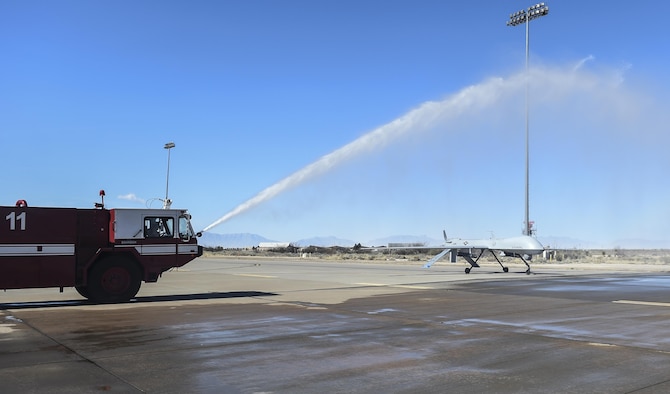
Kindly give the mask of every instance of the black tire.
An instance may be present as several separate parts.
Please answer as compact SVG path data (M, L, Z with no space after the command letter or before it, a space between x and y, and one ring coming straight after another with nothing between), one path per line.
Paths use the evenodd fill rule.
M90 297L88 290L89 289L85 286L75 286L76 291L82 296L85 298L89 299Z
M120 257L108 257L94 264L89 273L88 284L86 292L89 299L96 302L107 303L126 302L135 297L141 285L141 272L137 265L131 260Z

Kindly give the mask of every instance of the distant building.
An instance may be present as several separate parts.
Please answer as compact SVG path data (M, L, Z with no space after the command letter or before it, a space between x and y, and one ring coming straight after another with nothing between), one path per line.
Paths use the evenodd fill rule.
M287 248L291 245L290 244L289 242L260 242L258 248L264 250L282 248Z
M390 248L394 248L413 247L421 247L425 246L425 243L415 242L411 242L407 243L388 243L388 247Z

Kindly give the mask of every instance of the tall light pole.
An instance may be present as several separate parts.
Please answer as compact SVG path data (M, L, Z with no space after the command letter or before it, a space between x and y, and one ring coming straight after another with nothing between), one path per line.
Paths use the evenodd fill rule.
M532 224L529 219L529 97L529 22L532 20L548 14L549 8L545 3L539 3L529 7L528 9L519 11L510 15L510 19L506 22L508 26L516 26L525 23L526 29L525 52L525 138L526 152L525 165L526 169L525 174L525 214L523 235L532 235Z
M170 150L175 147L175 146L174 142L169 142L164 145L164 149L168 150L167 168L166 185L166 193L164 202L163 207L163 209L169 209L171 205L171 201L168 197L169 180L170 158Z

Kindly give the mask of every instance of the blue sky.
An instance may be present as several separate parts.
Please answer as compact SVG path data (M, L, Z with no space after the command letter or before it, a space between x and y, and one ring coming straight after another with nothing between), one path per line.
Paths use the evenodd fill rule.
M0 162L0 205L12 205L19 198L34 206L91 207L105 188L107 207L159 207L165 194L167 152L162 145L172 140L169 192L175 206L190 209L196 229L203 229L267 189L325 157L332 161L266 200L236 214L210 231L221 233L254 233L286 242L313 236L335 236L361 242L396 234L440 236L442 230L459 237L516 236L523 227L524 171L524 26L506 27L509 14L534 4L520 1L445 2L441 1L0 1ZM668 4L663 2L607 3L560 0L549 2L550 14L530 23L530 54L531 216L540 237L560 236L613 245L632 239L656 240L670 246L669 105ZM356 148L334 156L326 156L350 144Z

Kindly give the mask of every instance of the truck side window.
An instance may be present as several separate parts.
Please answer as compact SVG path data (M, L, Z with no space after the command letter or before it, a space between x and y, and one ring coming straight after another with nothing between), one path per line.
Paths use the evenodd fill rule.
M171 217L145 217L144 222L144 238L155 238L172 237L174 233L174 219Z

